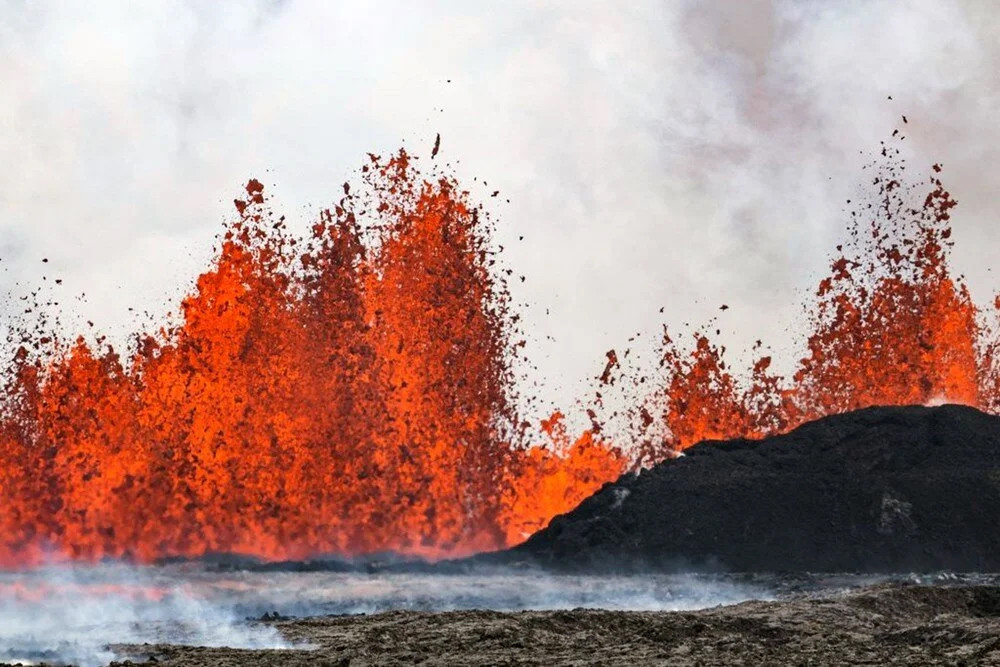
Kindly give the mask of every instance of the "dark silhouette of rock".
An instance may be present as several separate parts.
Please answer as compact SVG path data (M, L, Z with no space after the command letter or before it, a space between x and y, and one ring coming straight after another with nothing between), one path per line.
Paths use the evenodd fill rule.
M687 450L683 456L611 483L521 545L488 560L510 563L524 562L562 570L653 570L693 568L735 571L825 571L829 572L1000 571L1000 418L963 406L947 405L938 407L876 407L828 417L804 425L787 434L758 440L706 441Z

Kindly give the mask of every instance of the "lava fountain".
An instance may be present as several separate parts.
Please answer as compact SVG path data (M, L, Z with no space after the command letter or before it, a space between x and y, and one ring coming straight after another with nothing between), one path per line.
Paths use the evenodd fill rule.
M929 180L913 183L906 181L906 166L898 149L884 145L879 158L865 168L872 173L869 193L849 211L846 242L838 246L828 275L820 281L806 312L810 332L805 343L806 352L790 379L771 373L772 356L759 353L745 372L731 372L725 357L725 348L712 342L709 334L695 331L693 351L685 351L665 331L661 347L661 382L651 396L636 400L633 414L640 465L655 462L702 440L742 436L761 437L786 431L804 422L828 415L870 406L952 402L995 412L1000 406L996 324L1000 298L991 311L978 309L962 279L952 275L948 257L952 246L951 211L957 204L938 177L942 167L934 164Z
M12 335L13 357L0 410L0 566L21 567L47 561L119 558L143 562L224 552L284 560L390 551L433 558L513 545L626 470L655 462L705 438L772 435L822 415L871 405L953 401L995 411L1000 407L996 329L949 268L951 198L934 171L929 183L907 185L899 153L887 150L873 168L873 195L852 213L847 237L812 300L806 353L789 379L770 373L771 357L761 354L744 373L730 371L723 348L699 331L689 351L664 332L660 372L653 390L632 400L635 427L624 453L603 438L598 414L589 411L595 427L574 438L558 412L541 424L549 443L532 443L530 425L516 413L514 358L524 347L491 237L492 221L451 176L423 171L405 151L386 159L370 156L356 193L347 184L337 206L320 214L306 237L294 236L270 206L261 183L252 179L224 231L215 261L183 301L179 323L139 335L125 354L98 340L61 340L42 319ZM621 369L610 351L602 382Z
M216 260L182 304L182 323L139 337L129 355L79 339L67 345L38 325L22 333L4 398L0 456L0 565L17 566L55 559L123 558L147 562L166 557L195 557L214 552L243 553L275 560L388 551L432 557L500 547L516 542L623 471L626 460L589 433L574 441L562 436L543 448L525 445L526 429L512 409L514 318L490 241L490 221L450 177L421 175L412 157L402 152L384 161L374 156L362 169L363 193L351 195L349 185L335 209L323 212L306 238L295 238L269 207L260 182L251 179L236 207L239 217L225 228Z

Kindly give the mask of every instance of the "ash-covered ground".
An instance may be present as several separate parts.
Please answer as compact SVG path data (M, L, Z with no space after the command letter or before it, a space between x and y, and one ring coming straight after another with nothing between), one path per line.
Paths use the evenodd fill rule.
M465 573L378 572L301 571L302 563L279 571L270 566L256 571L202 563L182 563L147 567L107 564L94 567L52 567L20 572L0 572L0 663L106 664L119 655L108 644L176 644L254 649L294 649L302 643L269 624L247 622L264 616L295 617L370 614L392 610L432 612L478 609L505 611L570 609L580 607L626 610L686 610L775 596L770 582L738 577L701 577L697 575L615 576L557 576L538 571L491 570Z
M679 567L733 571L858 571L871 572L1000 571L1000 418L963 405L876 407L825 417L801 426L788 433L757 440L706 441L685 450L684 455L609 484L512 550L480 557L495 562L530 562L548 569L570 571L673 571Z
M1000 575L808 575L736 574L558 575L537 571L485 571L460 574L269 571L234 570L205 564L191 563L139 568L112 564L89 568L54 568L0 575L0 663L101 665L126 661L176 665L253 664L611 664L637 661L687 664L740 661L819 661L940 659L953 664L956 657L989 658L1000 632Z
M119 652L140 661L156 660L158 665L442 665L843 665L1000 665L1000 586L935 586L889 583L848 592L801 595L782 601L754 601L691 612L654 612L591 610L501 612L491 611L416 612L401 611L365 616L334 616L261 622L296 642L312 644L313 649L268 651L156 646L116 647Z

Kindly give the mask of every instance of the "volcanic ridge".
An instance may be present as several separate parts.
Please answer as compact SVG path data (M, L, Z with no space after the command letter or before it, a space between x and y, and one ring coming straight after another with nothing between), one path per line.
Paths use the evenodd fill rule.
M560 515L523 544L488 559L508 563L529 563L552 569L622 571L692 568L728 571L999 571L1000 559L1000 418L963 405L874 407L822 418L783 434L756 440L704 441L686 450L683 455L607 484L569 513Z

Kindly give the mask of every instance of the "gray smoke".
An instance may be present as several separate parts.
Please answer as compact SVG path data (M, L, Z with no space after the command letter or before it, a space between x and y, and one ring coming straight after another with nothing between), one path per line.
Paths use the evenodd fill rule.
M88 665L105 664L116 657L109 644L167 643L240 648L286 648L290 646L274 629L266 626L248 626L224 597L210 595L212 587L170 569L142 568L118 564L107 564L93 567L50 567L24 572L0 572L0 661L32 664L38 662Z
M499 215L509 263L528 280L513 282L518 299L533 304L526 316L544 399L566 406L601 368L604 352L638 331L655 338L661 321L701 323L729 304L720 321L724 341L737 352L759 337L777 347L779 361L794 358L799 305L818 279L842 229L844 200L856 195L863 155L898 127L916 172L937 161L960 204L955 222L956 264L980 301L990 301L998 283L987 271L1000 231L994 220L994 193L1000 190L1000 148L995 113L1000 97L1000 23L991 0L745 0L601 2L312 2L302 1L90 3L4 1L0 25L0 255L10 289L25 290L46 276L65 280L55 291L65 306L121 340L132 323L128 308L169 311L210 257L210 242L240 185L252 174L263 179L298 225L333 198L367 151L386 153L401 144L427 157L436 132L444 138L438 160L452 160L460 178Z
M371 613L400 609L423 610L493 609L500 610L594 608L668 611L685 610L771 597L766 585L693 575L605 576L554 576L536 572L493 572L464 575L217 571L195 563L149 567L107 563L98 566L50 567L24 572L0 572L0 662L105 664L116 657L115 645L168 644L263 649L293 648L270 625L245 620L276 612L286 616Z

